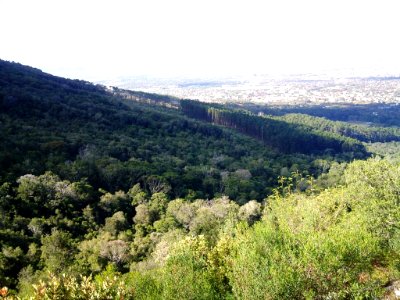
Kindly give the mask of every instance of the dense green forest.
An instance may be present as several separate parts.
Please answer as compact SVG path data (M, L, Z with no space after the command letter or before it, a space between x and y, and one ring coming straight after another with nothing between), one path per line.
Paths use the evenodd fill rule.
M214 105L207 105L196 101L184 100L181 103L182 110L187 115L198 119L236 129L240 132L252 136L275 149L284 153L295 153L297 152L310 154L323 152L329 150L335 153L350 152L354 153L356 157L362 157L366 155L364 147L359 141L322 129L321 130L310 127L311 122L295 122L291 119L288 120L284 119L273 118L266 116L260 117L252 114L246 111L225 109Z
M268 106L252 103L245 103L238 105L231 103L228 106L235 109L240 108L248 110L256 114L260 113L260 112L268 115L281 116L288 114L305 114L311 116L325 118L334 121L340 121L350 123L373 124L385 127L400 126L400 106L396 103L376 103L364 104L342 103L335 103L323 105L307 104L297 106L291 105L274 105Z
M287 114L281 117L277 117L276 119L286 121L293 124L310 126L316 129L356 139L365 142L379 142L400 141L400 129L397 127L381 127L369 125L351 124L344 122L327 120L327 119L319 117L314 117L302 114Z
M56 77L19 64L0 60L0 298L45 299L377 299L389 293L388 286L400 279L400 163L398 159L398 128L375 125L368 127L297 114L259 115L247 110L95 85L87 82ZM381 157L370 158L375 153Z

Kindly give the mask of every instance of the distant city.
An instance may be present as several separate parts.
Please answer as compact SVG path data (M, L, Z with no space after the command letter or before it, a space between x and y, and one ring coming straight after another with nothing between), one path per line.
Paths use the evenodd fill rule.
M158 79L142 77L128 77L100 82L103 84L128 89L174 96L181 98L197 99L206 102L226 103L230 102L237 103L250 103L281 105L319 105L337 103L354 104L377 103L400 103L400 77L388 76L360 77L333 77L308 74L276 78L266 75L256 75L248 77L239 77L202 79Z

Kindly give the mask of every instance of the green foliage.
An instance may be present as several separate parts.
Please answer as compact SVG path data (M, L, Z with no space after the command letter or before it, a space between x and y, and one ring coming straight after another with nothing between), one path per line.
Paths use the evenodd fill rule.
M346 187L327 190L319 195L309 196L291 194L283 198L278 195L269 198L264 220L249 230L239 231L235 241L231 272L228 274L235 297L250 299L270 298L274 299L313 298L333 297L337 299L358 298L375 298L381 295L383 286L388 283L390 276L398 276L398 270L391 264L398 259L400 249L394 250L392 245L398 241L399 223L399 208L397 188L399 166L391 166L387 162L376 160L352 163L346 171Z
M69 214L90 223L96 219L101 222L99 226L86 226L86 235L78 235L72 226L65 226L70 220L56 222L36 216L20 222L35 243L21 247L3 246L0 257L2 264L1 281L13 287L18 282L11 276L21 270L19 278L20 296L34 296L59 297L63 299L86 298L89 292L100 297L116 297L123 294L125 298L154 299L160 298L222 299L227 298L262 299L333 298L337 299L382 297L383 287L400 276L400 252L399 165L378 159L350 163L343 173L343 185L318 192L318 188L302 188L304 179L295 171L292 177L280 179L281 186L266 201L265 206L253 200L241 206L225 197L209 200L190 201L182 199L169 200L164 193L156 193L137 204L134 219L128 219L122 210L106 218L100 216L107 208L116 206L110 212L124 204L130 206L133 198L141 192L137 185L134 191L100 195L94 208L88 206L73 213L73 205ZM29 199L37 199L44 204L57 197L54 187L63 182L51 175L23 178L16 190L16 212ZM5 185L3 191L3 198L13 192ZM49 178L47 185L39 184L45 176ZM81 195L81 201L88 203L83 197L93 197L88 193ZM62 186L77 186L74 182ZM49 223L55 227L48 232Z
M0 256L0 281L2 285L11 286L15 285L17 281L15 277L14 277L26 260L24 253L20 247L12 248L14 247L3 245L1 249Z
M368 136L375 130L296 115L281 117L263 117L217 105L208 105L160 96L112 89L50 76L34 69L0 61L0 242L0 288L0 295L12 299L17 292L21 298L48 299L374 299L382 296L385 286L400 278L400 211L399 207L400 165L395 153L396 145L369 145L376 153L390 153L390 160L376 159L348 162L356 157L365 157L366 153L360 143L349 136L371 140L386 139L386 134L397 134L395 129L377 130L377 135Z
M143 273L135 272L130 272L126 278L126 286L129 286L134 292L134 299L144 299L155 300L160 299L161 289L159 280L157 280L158 274L157 273L153 274L149 272L141 272Z
M251 103L247 103L243 105L237 105L229 104L235 108L250 110L255 113L262 113L270 115L279 116L290 114L299 114L328 119L334 121L341 121L333 123L339 127L343 124L346 129L341 133L352 132L352 128L358 129L358 126L353 127L347 125L352 124L362 125L361 127L371 126L372 132L368 133L368 129L361 128L361 135L366 130L368 139L370 135L378 138L378 140L394 133L398 137L398 132L396 128L386 130L378 131L376 136L373 132L379 126L384 127L395 126L400 127L400 108L397 104L391 103L380 103L354 104L349 101L344 103L335 103L331 105L303 105L299 106L295 105L267 105ZM323 121L326 124L334 124L332 123ZM381 137L379 133L384 133ZM341 123L346 122L346 124Z
M396 127L381 127L347 123L346 122L332 121L324 118L314 117L303 114L287 114L277 119L286 121L293 124L309 126L316 130L320 130L356 139L363 142L381 142L400 141L400 129Z
M111 268L107 268L104 272L96 276L94 280L90 277L81 276L77 277L64 274L60 275L56 275L52 273L48 274L45 279L34 285L34 295L35 299L116 299L133 299L134 293L132 289L126 285L120 274L116 272Z
M107 214L108 215L116 213L118 211L127 211L131 208L130 202L131 202L127 194L126 194L122 191L118 191L114 193L116 194L106 193L102 196L101 196L99 205Z
M254 137L271 147L285 153L316 153L331 150L336 153L347 152L354 152L360 159L366 156L365 147L357 140L343 136L335 132L322 129L315 125L314 118L307 116L301 116L297 119L286 117L282 118L263 116L257 116L247 111L229 109L215 105L204 104L197 101L183 100L181 102L182 111L187 115L191 117L227 127L232 128L247 135Z
M161 298L166 299L219 299L218 295L215 290L212 274L208 271L207 258L208 248L205 239L201 236L194 238L187 238L177 245L167 262L162 274L162 291Z
M252 225L261 218L262 212L261 208L261 204L254 200L252 200L240 207L238 214L239 219L246 222L250 225Z
M121 232L127 229L128 229L128 223L126 218L123 212L122 211L118 211L110 217L105 219L105 224L103 228L103 230L109 233L113 236L117 236L119 232Z
M137 205L145 203L147 200L147 196L145 192L141 189L140 184L136 184L128 191L128 195L131 197L132 201L132 205Z
M146 98L159 100L160 96L114 90L111 92L104 87L92 85L86 82L74 81L52 76L31 68L11 63L0 61L0 121L2 128L0 139L0 179L12 183L23 174L40 175L49 170L59 177L70 182L87 182L97 191L100 187L116 197L115 192L122 190L126 192L135 184L139 184L138 188L132 190L131 200L134 205L142 203L147 196L158 192L162 192L174 197L213 198L222 192L241 203L254 199L261 201L276 184L277 170L283 167L290 167L300 159L303 172L319 174L319 170L310 167L314 157L296 155L282 156L250 137L185 117L178 110L145 104ZM47 193L45 181L58 179L44 177L28 184L37 184L37 189L31 196L38 206ZM49 210L56 209L64 199L54 199L46 206ZM248 169L251 178L237 177L237 171ZM111 215L122 208L116 207L103 207ZM223 182L221 175L229 171L229 180ZM284 147L289 141L280 139L275 142ZM21 190L21 197L26 200L27 195Z
M72 264L75 252L76 252L75 244L72 238L71 234L55 229L53 229L50 235L42 237L41 240L42 245L41 248L41 259L45 268L51 272L57 273L64 270Z

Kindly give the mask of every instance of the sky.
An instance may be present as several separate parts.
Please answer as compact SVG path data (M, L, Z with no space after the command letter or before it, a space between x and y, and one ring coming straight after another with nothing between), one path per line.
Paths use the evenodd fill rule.
M400 41L399 37L400 21L400 1L396 0L262 0L109 0L0 0L0 58L36 67L55 75L94 81L122 76L207 76L257 74L279 74L321 72L328 70L349 69L384 72L400 74Z

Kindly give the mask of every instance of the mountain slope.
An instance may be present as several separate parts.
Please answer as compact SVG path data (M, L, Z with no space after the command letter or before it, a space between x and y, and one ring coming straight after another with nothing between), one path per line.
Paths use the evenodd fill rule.
M0 60L0 120L2 128L0 135L0 178L13 182L17 177L27 173L40 174L50 170L69 180L87 178L92 185L112 191L128 188L139 181L144 186L155 176L172 188L171 193L175 196L183 196L189 193L202 197L212 197L217 193L224 193L243 200L264 198L276 184L276 177L297 170L305 174L319 175L321 168L312 162L319 159L341 161L366 156L362 148L343 148L343 140L337 137L326 137L307 132L291 124L214 107L208 108L194 101L185 101L165 96L107 88L82 81L65 79L47 74L36 69ZM196 112L188 109L188 104L213 110L213 115L220 117L207 124L209 120L196 117ZM222 117L240 121L233 126L216 126L225 124ZM248 170L250 177L241 178L240 170ZM261 129L266 133L265 138L254 133Z
M282 168L290 168L295 162L310 166L311 158L302 156L296 157L279 155L253 139L216 126L188 119L175 110L131 101L127 104L126 98L111 93L101 86L96 86L86 82L61 78L46 74L36 69L9 62L0 61L0 120L1 124L0 141L0 176L3 181L14 182L19 176L29 173L38 175L50 170L69 180L78 180L86 177L93 186L113 191L120 189L126 190L139 181L144 187L155 176L172 188L171 193L175 196L183 196L192 193L194 197L213 197L214 194L223 192L231 196L245 200L253 198L262 199L274 185ZM241 178L236 171L247 169L252 174L250 178Z
M313 154L322 153L328 150L334 153L353 152L359 158L365 157L367 153L364 146L358 141L354 139L345 137L322 129L319 130L304 123L296 123L288 121L282 117L280 119L267 116L257 116L247 111L234 109L228 109L222 106L216 105L203 104L197 101L183 100L181 106L184 113L194 118L232 128L242 133L253 137L261 141L265 144L283 153L298 153Z

